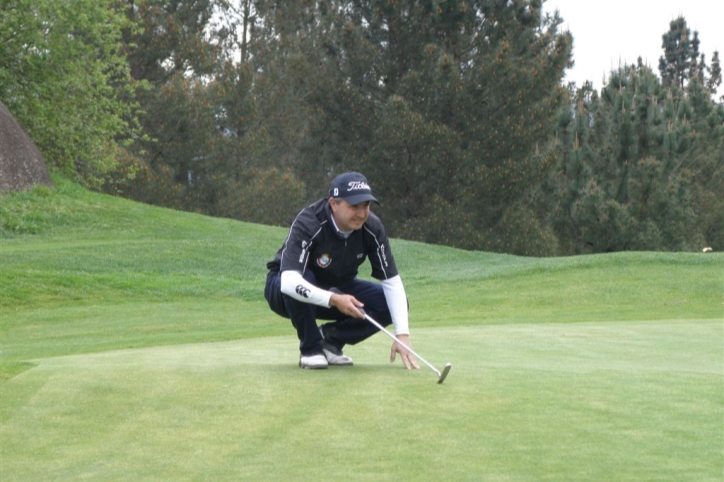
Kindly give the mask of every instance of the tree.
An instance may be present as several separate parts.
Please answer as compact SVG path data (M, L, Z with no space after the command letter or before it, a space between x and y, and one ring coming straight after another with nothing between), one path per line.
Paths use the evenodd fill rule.
M469 248L503 250L512 242L508 222L518 224L512 213L522 211L517 203L547 168L535 148L545 143L552 130L551 117L564 98L559 83L570 60L571 36L557 32L560 18L543 16L540 1L415 1L338 0L321 2L264 2L262 13L274 12L274 22L265 26L275 32L285 56L274 59L294 68L284 72L305 74L290 81L279 92L286 95L295 89L311 116L302 126L306 134L294 167L308 186L320 186L314 193L322 194L330 178L344 169L361 169L367 174L384 201L382 210L393 235Z
M690 72L691 60L694 52L690 41L691 33L684 18L680 16L676 19L670 22L670 30L662 36L662 47L664 50L664 54L659 61L659 69L662 81L665 86L675 85L682 89L689 77Z
M710 246L719 251L724 250L724 199L721 195L724 190L724 104L712 101L711 90L696 82L689 85L685 96L691 108L686 112L690 124L688 149L686 156L682 156L680 167L682 174L688 180L692 195L692 207L695 223L688 234L692 238L696 237L701 247Z
M208 31L214 8L213 0L173 1L149 0L128 0L128 18L138 28L126 31L125 40L127 56L134 78L148 83L152 88L137 94L145 110L141 120L145 136L137 141L134 150L141 153L151 168L158 171L164 166L172 170L175 183L187 183L188 177L198 173L197 161L207 156L209 138L214 132L213 106L207 102L204 76L212 76L219 62L220 48Z
M722 73L720 64L719 53L718 51L715 51L713 55L711 65L709 69L709 75L705 85L708 91L711 96L715 96L717 92L718 88L721 84L722 80ZM724 95L719 99L724 101Z
M261 85L250 61L256 45L252 33L258 19L252 0L245 0L235 7L224 0L167 1L163 0L130 0L128 14L137 29L126 33L125 41L133 77L151 84L151 90L138 94L145 110L141 120L145 134L124 152L122 165L114 174L107 191L150 203L250 221L274 223L270 213L276 211L282 221L300 202L303 185L283 166L263 164L270 132L258 123L258 108L252 88L254 81ZM236 33L240 25L242 38L237 38Z
M594 253L627 250L664 250L675 251L699 249L704 245L721 246L724 206L718 194L722 188L722 140L724 136L724 107L715 104L699 80L690 81L684 91L676 85L664 87L650 69L642 65L622 67L611 73L608 84L601 90L600 96L588 85L571 92L570 104L576 106L574 111L562 113L558 134L559 143L555 147L556 167L544 190L546 204L553 207L549 218L564 254Z
M123 12L112 7L111 1L79 0L57 2L50 0L5 0L0 8L0 98L32 138L50 165L70 176L93 185L100 184L103 175L114 167L116 149L136 133L136 103L129 91L133 84L122 52L121 33L128 24Z

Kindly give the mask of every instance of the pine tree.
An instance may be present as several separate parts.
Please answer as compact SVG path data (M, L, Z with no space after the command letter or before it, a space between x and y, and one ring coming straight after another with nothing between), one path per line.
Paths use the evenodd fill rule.
M699 48L700 42L698 36L698 31L693 31L693 37L690 43L690 53L688 79L692 80L695 79L703 83L706 71L705 55L699 53Z
M299 154L296 170L309 186L318 186L316 193L322 194L329 178L342 170L355 169L365 171L383 200L382 210L394 235L470 248L503 250L516 243L515 225L536 233L538 226L521 226L533 219L518 203L549 167L536 149L545 143L552 130L551 119L564 98L559 82L570 59L571 37L558 31L560 17L543 17L541 1L498 1L332 0L324 2L273 2L279 38L284 38L286 52L299 52L312 68L296 68L308 77L295 81L308 90L301 91L308 112L314 113L304 125L308 133Z
M719 52L715 51L713 55L711 65L709 68L708 77L706 83L706 87L711 96L715 96L720 85L722 81L722 73L719 56ZM724 101L724 95L719 99Z
M559 143L555 148L556 168L545 186L545 204L555 207L549 216L563 254L629 250L693 250L704 244L718 246L724 242L722 224L723 200L716 194L722 190L722 143L724 139L724 107L713 102L709 93L698 79L688 83L684 91L676 85L664 87L647 66L623 66L611 73L609 82L598 96L586 86L571 93L571 105L576 106L571 116L564 110L558 132Z
M659 61L659 69L662 81L665 86L675 85L680 88L684 87L689 78L691 68L692 56L696 62L691 42L691 32L687 25L685 18L680 16L676 19L671 21L669 31L662 36L662 47L664 50L664 54Z

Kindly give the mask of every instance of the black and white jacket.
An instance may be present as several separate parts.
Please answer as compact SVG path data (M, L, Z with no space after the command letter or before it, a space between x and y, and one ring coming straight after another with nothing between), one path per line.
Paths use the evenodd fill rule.
M334 287L343 287L358 275L360 267L368 258L372 269L371 276L381 281L391 313L396 334L409 334L406 294L399 275L384 226L372 211L363 227L350 233L346 236L338 231L333 221L331 209L327 199L322 199L302 209L293 222L287 238L273 260L268 263L269 276L280 274L282 278L282 292L299 300L328 307L331 294L328 289ZM307 270L312 270L316 279L316 287L305 281L302 277ZM303 293L299 293L300 282L304 287Z

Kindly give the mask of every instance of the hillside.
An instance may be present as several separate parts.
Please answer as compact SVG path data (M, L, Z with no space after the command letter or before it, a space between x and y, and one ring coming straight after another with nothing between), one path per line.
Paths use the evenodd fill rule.
M410 301L413 346L434 364L452 362L453 369L442 386L429 369L404 371L399 363L389 364L389 339L379 336L345 349L356 365L315 371L297 369L297 339L288 322L271 313L261 295L266 263L284 239L287 230L161 209L92 193L56 177L56 187L0 197L0 440L0 471L7 480L197 481L278 480L468 480L565 481L595 480L719 481L724 465L722 420L722 278L724 258L716 253L626 253L568 258L535 259L460 250L392 240Z
M250 224L158 208L85 190L61 178L55 178L56 189L41 187L29 192L1 196L0 267L0 307L3 364L37 356L99 351L108 349L291 334L287 322L268 311L262 295L266 264L287 235L284 228ZM722 318L722 278L724 258L721 254L681 253L620 253L607 255L537 259L459 250L393 239L393 248L409 295L413 328L446 324L462 325L703 318Z

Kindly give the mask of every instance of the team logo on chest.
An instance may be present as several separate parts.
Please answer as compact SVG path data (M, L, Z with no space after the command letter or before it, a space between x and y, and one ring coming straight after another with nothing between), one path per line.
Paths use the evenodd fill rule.
M332 258L326 253L324 253L317 258L317 263L319 267L324 268L328 267L331 263L332 262Z

